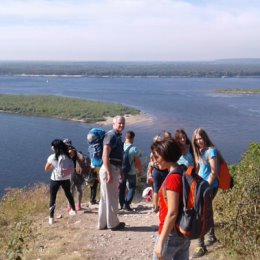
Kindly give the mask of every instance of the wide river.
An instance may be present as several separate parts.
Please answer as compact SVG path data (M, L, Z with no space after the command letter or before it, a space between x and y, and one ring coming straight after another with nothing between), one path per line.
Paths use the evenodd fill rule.
M131 78L88 78L25 76L0 76L0 94L43 95L53 95L122 103L139 109L153 117L153 121L138 125L126 126L126 130L134 130L136 134L136 144L143 152L143 162L148 155L152 137L165 130L173 132L178 128L184 128L191 138L193 130L199 127L205 128L214 143L221 151L228 163L237 163L250 142L260 142L260 95L234 95L218 94L214 91L219 88L260 88L260 78L254 78ZM78 149L86 153L87 149L86 134L91 125L68 121L0 113L0 136L1 140L0 151L0 196L6 187L21 187L40 182L48 182L50 176L44 173L43 167L50 152L50 142L56 138L70 138Z

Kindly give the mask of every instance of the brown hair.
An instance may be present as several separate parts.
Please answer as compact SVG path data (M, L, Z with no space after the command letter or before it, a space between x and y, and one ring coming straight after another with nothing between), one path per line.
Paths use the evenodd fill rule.
M181 129L177 129L174 134L174 138L179 144L180 136L183 135L186 137L186 144L192 145L191 144L191 142L186 133L184 130L185 129L179 128Z
M155 141L151 146L151 150L153 154L156 152L167 162L169 162L176 163L179 159L182 154L180 148L178 144L174 139L170 138L170 139L161 140L159 141Z

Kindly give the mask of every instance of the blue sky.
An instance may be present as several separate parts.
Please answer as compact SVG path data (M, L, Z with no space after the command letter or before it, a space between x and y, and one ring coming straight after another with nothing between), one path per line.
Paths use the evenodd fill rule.
M228 58L260 58L260 0L228 0L144 0L12 0L0 0L0 60L61 60L84 61L179 61L210 60Z

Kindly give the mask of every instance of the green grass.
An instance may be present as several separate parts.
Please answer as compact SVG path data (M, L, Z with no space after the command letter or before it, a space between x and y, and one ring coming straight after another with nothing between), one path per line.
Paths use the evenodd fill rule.
M73 98L69 98L54 96L34 96L4 95L0 95L0 110L6 112L37 116L52 117L60 119L71 120L80 120L87 123L92 123L100 121L104 121L106 117L113 117L117 115L124 115L129 114L133 115L141 113L139 110L119 104L115 104L106 102L99 102L79 99Z
M40 226L35 225L48 217L49 213L49 188L47 184L37 184L32 187L27 188L11 189L7 191L0 201L0 260L17 260L22 259L27 250L31 250L37 237L42 235L40 230ZM57 195L56 206L61 207L67 205L67 201L63 192L60 190ZM83 201L89 201L90 188L89 186L85 186L83 194ZM100 199L98 195L96 199Z

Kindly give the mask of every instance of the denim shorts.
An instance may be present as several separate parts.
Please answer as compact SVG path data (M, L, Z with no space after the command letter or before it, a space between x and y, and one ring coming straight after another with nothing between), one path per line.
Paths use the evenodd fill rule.
M164 245L163 252L163 259L166 260L189 260L189 253L190 241L188 238L181 236L180 236L174 231L170 233L170 234ZM153 256L153 260L158 260L157 256L154 253ZM158 242L159 236L158 234L155 245Z

